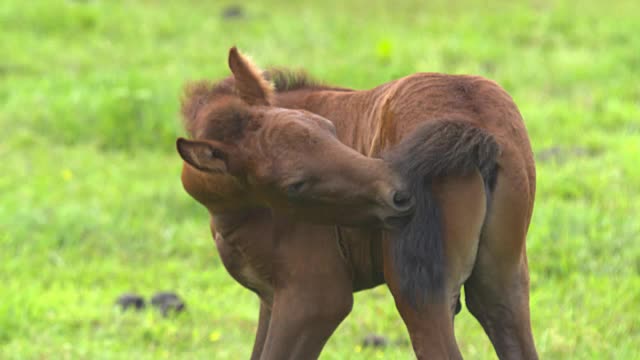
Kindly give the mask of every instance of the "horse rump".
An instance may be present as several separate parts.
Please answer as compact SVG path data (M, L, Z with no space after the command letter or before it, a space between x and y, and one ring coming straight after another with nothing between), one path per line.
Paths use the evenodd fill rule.
M432 190L433 180L439 177L455 175L467 175L476 170L480 171L484 181L488 200L495 185L497 169L497 159L501 151L494 137L485 130L463 120L451 119L429 121L421 126L382 156L393 169L404 178L416 200L415 214L407 225L390 233L392 246L393 260L400 288L406 299L415 307L443 294L446 265L444 251L441 211Z

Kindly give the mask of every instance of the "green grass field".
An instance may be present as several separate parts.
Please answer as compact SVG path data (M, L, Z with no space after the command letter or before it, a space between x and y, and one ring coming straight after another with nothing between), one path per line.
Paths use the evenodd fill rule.
M514 96L526 120L538 162L538 194L528 244L531 279L531 313L537 347L542 359L640 359L640 41L640 6L636 1L580 2L540 0L519 4L492 6L478 2L452 0L387 2L326 0L303 6L285 0L245 5L243 18L223 19L224 3L204 1L84 1L4 0L0 4L0 359L230 359L249 358L259 301L233 281L223 269L210 236L206 212L183 192L179 178L181 162L174 149L175 136L182 134L177 113L181 85L187 80L227 76L226 57L229 46L236 44L263 66L280 65L303 68L327 82L363 89L418 71L480 74L498 81ZM353 312L333 336L322 355L323 359L412 358L406 332L385 286L357 294ZM153 310L122 314L112 305L120 292L135 291L147 296L162 289L176 290L187 302L188 312L165 319ZM470 359L496 358L486 335L465 308L456 320L457 338L464 356ZM360 347L361 338L375 332L400 343L377 351Z

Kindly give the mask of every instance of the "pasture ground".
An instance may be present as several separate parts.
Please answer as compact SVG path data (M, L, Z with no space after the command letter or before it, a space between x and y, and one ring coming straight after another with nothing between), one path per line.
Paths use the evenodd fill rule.
M470 1L395 1L393 10L377 0L326 0L297 5L284 0L244 5L242 17L222 18L226 2L184 1L120 1L4 0L0 5L0 283L0 358L5 359L236 359L249 357L259 301L230 278L222 267L208 231L207 213L183 192L179 179L181 163L174 150L175 137L181 133L177 112L181 86L185 80L226 76L226 50L235 43L263 65L303 67L320 80L361 89L419 71L481 74L497 81L511 93L525 117L538 161L538 188L535 214L528 242L532 319L537 346L542 359L640 359L640 100L639 9L638 1L557 1L543 0L492 6ZM412 358L406 332L385 286L356 295L354 310L326 346L322 359ZM136 291L148 297L156 290L176 290L187 302L187 313L165 319L153 311L120 314L112 305L121 292ZM457 336L463 354L470 359L495 359L489 340L465 308L456 320ZM378 350L362 349L361 338L376 332L402 344Z

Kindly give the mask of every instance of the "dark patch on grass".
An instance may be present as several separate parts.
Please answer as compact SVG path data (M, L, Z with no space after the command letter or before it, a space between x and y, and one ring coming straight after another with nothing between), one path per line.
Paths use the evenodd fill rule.
M385 336L376 334L368 334L362 341L362 346L364 347L383 348L389 345L389 340Z
M130 310L128 309L139 311L145 308L146 304L142 296L135 294L129 293L125 293L118 297L116 301L116 305L118 305L122 311Z
M156 293L152 298L151 303L154 307L158 308L165 317L172 313L178 314L184 311L186 307L186 305L182 299L176 294L172 292L165 291Z
M221 15L223 19L240 19L245 17L245 12L242 6L238 5L232 5L225 7L222 11Z

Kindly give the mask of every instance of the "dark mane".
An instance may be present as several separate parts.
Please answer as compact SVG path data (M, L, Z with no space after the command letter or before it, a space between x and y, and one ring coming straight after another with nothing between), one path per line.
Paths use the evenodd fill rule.
M207 124L199 124L198 119L199 112L216 99L224 96L237 97L237 93L235 85L235 80L233 76L229 76L217 82L205 80L189 83L185 86L184 93L181 100L181 112L184 126L187 132L192 138L197 136L198 132ZM276 93L282 93L304 89L313 90L352 91L349 89L325 85L321 82L314 79L303 70L294 70L279 68L271 68L263 72L263 77L273 84Z
M295 70L280 68L270 68L262 74L268 80L272 82L277 93L306 89L315 90L351 91L348 89L337 87L329 86L311 77L306 71L299 69L300 70Z
M198 130L205 124L199 124L198 119L199 112L218 97L223 96L235 97L235 90L232 76L216 83L210 81L204 80L186 84L183 95L181 99L181 113L185 129L192 138L196 137Z

